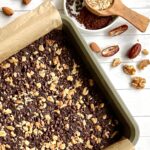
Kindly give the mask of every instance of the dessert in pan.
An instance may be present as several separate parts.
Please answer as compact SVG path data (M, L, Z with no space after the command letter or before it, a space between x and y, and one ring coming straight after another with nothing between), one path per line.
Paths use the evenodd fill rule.
M53 150L58 149L74 150L78 149L82 150L86 150L90 149L95 150L99 150L104 148L116 141L120 138L120 125L119 123L110 110L107 101L87 70L85 65L82 62L66 33L62 30L54 30L48 34L23 49L19 52L0 64L0 144L1 142L0 149L4 149L19 150L23 149L40 150L49 149Z

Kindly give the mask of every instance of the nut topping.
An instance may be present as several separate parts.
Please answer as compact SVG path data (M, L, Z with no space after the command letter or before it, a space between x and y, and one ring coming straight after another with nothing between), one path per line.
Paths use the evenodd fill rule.
M0 133L0 137L5 137L7 135L6 132L1 130Z

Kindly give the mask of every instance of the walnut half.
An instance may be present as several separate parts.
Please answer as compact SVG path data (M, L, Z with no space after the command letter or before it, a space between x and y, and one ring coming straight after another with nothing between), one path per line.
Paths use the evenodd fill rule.
M131 86L137 89L143 89L144 88L146 83L146 79L141 77L133 77L131 82Z
M141 61L140 61L138 65L138 69L141 70L142 70L150 64L150 60L149 59L145 59Z
M123 68L124 73L128 74L129 75L134 75L136 72L136 70L133 65L124 65Z

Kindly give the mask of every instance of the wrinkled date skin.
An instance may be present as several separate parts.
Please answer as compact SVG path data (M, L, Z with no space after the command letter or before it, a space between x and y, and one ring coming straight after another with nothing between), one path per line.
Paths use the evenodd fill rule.
M133 59L137 57L141 51L141 44L137 43L136 44L132 46L127 55L128 55L128 58Z

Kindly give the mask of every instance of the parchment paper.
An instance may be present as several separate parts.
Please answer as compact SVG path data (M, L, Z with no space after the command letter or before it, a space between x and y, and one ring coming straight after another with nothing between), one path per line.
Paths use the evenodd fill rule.
M8 25L3 28L0 29L0 62L4 61L6 59L16 53L20 50L26 46L30 44L34 41L38 39L44 35L48 33L52 30L56 28L61 26L62 22L59 13L55 7L51 4L50 0L45 0L40 6L34 10L26 14L19 17L14 21Z
M14 21L8 25L3 28L0 29L0 62L1 62L8 58L19 51L20 50L30 44L44 35L48 33L52 30L56 28L61 27L62 23L59 13L49 0L45 0L39 7L32 11L26 14L19 17ZM125 139L116 143L105 149L106 150L134 150L133 145L129 140Z
M114 144L105 149L106 150L135 150L133 144L127 139L123 139L121 140L118 142L117 142Z

